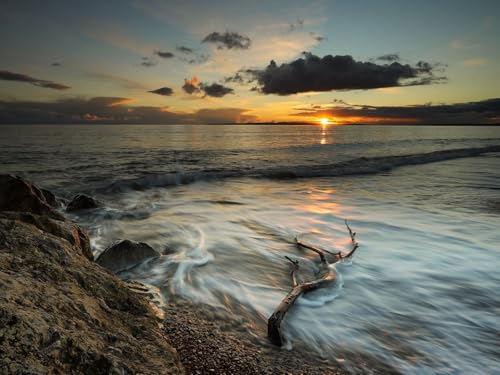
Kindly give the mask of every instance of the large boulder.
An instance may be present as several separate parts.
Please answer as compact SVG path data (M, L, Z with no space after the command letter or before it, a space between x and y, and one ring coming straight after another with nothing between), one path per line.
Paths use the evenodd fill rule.
M40 188L18 176L6 175L0 175L0 211L3 217L33 225L40 230L51 234L67 241L73 246L75 250L89 259L93 261L93 256L90 245L90 241L86 230L67 220L53 208L57 205L56 199L54 194L47 190Z
M132 268L149 259L160 256L160 253L147 244L145 243L126 240L122 240L115 243L104 250L96 260L97 263L115 273L117 273Z
M31 183L18 176L8 175L0 175L0 211L7 211L30 212L35 214L42 215L58 220L64 220L64 217L58 212L55 209L56 200L54 195L46 190L40 189Z
M89 196L84 194L78 194L73 198L67 206L65 210L69 212L86 209L90 209L97 208L101 206L100 202Z
M59 238L67 241L76 251L90 260L94 260L92 250L91 252L90 240L87 231L78 225L70 221L65 221L55 220L46 216L42 216L26 212L5 211L1 213L2 217L33 225L38 229L43 232L51 234Z
M11 211L0 212L0 374L184 374L176 352L166 340L158 324L157 318L145 297L130 290L123 282L89 259L82 250L82 242L87 242L78 233L73 237L73 231L78 232L78 227L74 224L31 213L13 212L12 207L6 204L3 193L7 190L0 184L3 207L7 206ZM33 197L27 193L27 198L39 203Z

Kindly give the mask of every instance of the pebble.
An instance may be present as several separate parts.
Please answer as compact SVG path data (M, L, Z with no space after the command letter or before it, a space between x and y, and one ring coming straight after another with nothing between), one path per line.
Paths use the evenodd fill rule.
M281 350L254 342L244 329L239 329L232 324L222 321L221 315L208 313L204 310L212 307L195 305L187 301L179 300L171 303L167 307L164 333L172 345L176 348L187 374L205 374L209 373L222 375L279 374L343 375L348 373L337 364L325 364L325 361L315 357L309 352ZM220 327L227 326L225 330L215 330L215 325ZM245 323L241 321L240 327ZM182 310L182 314L176 313Z

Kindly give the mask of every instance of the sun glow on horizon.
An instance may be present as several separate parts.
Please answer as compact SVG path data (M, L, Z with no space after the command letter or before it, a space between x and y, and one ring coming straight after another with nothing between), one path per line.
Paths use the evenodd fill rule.
M327 118L321 118L320 121L321 125L325 126L330 124L331 123L329 119Z

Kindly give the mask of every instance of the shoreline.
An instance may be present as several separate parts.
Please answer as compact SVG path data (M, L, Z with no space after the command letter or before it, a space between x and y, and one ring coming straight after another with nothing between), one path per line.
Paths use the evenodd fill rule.
M0 175L0 287L3 292L0 296L0 374L58 374L62 373L89 374L248 374L320 374L345 375L350 373L363 374L400 374L397 370L369 353L358 352L353 348L339 348L338 352L324 356L300 342L293 342L293 349L275 346L268 340L264 321L251 324L237 313L226 314L225 310L172 295L162 296L157 288L132 280L121 279L92 255L87 230L66 218L62 206L50 191L44 190L17 176ZM116 262L142 262L149 253L147 244L122 241L109 247ZM99 205L97 201L89 201L80 195L80 205ZM121 251L119 246L129 246Z
M197 304L183 298L174 298L166 303L165 310L164 331L169 341L176 349L187 374L243 374L303 374L318 375L322 374L341 375L349 374L340 364L323 358L299 344L291 350L280 348L266 342L266 336L260 339L254 338L248 333L243 320L234 319L228 320L219 309L206 305Z
M339 348L339 352L334 356L327 358L300 342L293 342L293 349L272 345L267 338L264 327L257 327L258 337L248 332L247 322L237 315L228 318L223 311L215 307L173 296L165 305L164 332L171 344L175 347L187 374L237 374L248 375L253 374L328 375L368 374L373 375L403 375L400 371L387 362L369 353L359 351L354 348Z
M229 322L217 309L178 298L170 298L159 315L154 302L154 293L148 293L136 282L123 280L97 263L90 251L90 240L85 229L68 219L62 214L53 194L15 176L0 174L0 286L5 293L0 297L0 353L0 374L24 373L43 374L73 373L112 374L172 374L322 374L343 375L347 373L338 363L332 363L304 350L287 350L264 344L266 338L251 340L242 320Z

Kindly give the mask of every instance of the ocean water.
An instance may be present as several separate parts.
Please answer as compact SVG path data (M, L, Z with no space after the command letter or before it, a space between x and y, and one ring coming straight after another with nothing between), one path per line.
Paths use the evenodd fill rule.
M428 374L499 374L500 366L500 127L310 126L0 126L0 172L20 174L66 199L79 192L89 193L106 203L102 209L75 214L73 218L89 227L96 256L115 240L125 238L146 242L165 254L122 275L159 287L166 300L177 295L220 308L230 320L245 321L249 336L265 345L266 320L291 287L289 265L284 255L300 260L303 278L312 278L318 262L316 254L296 248L294 238L332 250L348 250L350 243L344 223L345 218L356 232L360 246L352 260L335 265L339 277L333 285L301 297L285 319L286 351L304 347L341 362L354 373L371 370L381 373Z

